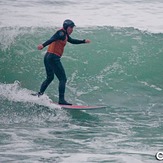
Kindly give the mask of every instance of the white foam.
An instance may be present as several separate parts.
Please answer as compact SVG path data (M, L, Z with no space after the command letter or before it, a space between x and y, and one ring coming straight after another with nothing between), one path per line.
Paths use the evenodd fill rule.
M159 87L155 85L147 83L148 82L143 81L139 82L143 84L146 86L154 89L158 91L162 91L162 88Z
M47 106L51 108L61 108L61 107L53 103L54 104L50 103L53 101L46 95L44 95L38 98L37 96L32 96L31 93L35 93L34 92L25 88L21 88L20 82L18 81L13 82L15 83L9 84L4 84L0 83L0 97L6 99L10 101L27 103L32 103L40 105Z

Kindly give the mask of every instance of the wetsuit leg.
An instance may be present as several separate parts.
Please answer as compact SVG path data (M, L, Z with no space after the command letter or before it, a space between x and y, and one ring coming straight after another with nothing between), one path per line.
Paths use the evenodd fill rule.
M46 80L42 83L40 90L40 93L44 93L44 92L48 86L52 81L54 78L54 64L53 59L54 61L53 54L47 53L46 52L44 59L44 63L46 71L47 76Z
M59 81L59 88L58 86L59 94L59 100L62 100L63 102L64 98L65 90L67 79L64 68L63 67L61 61L60 63L60 59L58 60L56 60L56 62L54 72L57 77Z
M54 74L56 75L59 81L59 98L60 100L64 100L64 96L66 83L67 79L65 72L65 71L60 60L60 56L59 58L58 56L54 54L46 53L45 57L44 58L44 62L47 76L46 80L42 83L40 90L40 93L44 93L44 92L48 86L52 81L54 78Z

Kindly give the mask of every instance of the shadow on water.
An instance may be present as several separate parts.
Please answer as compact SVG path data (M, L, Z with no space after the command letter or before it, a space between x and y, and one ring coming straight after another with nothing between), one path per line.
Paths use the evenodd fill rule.
M98 117L89 113L89 112L84 111L80 110L66 110L69 116L70 115L72 119L72 120L79 121L84 121L82 122L87 121L97 121L98 119Z

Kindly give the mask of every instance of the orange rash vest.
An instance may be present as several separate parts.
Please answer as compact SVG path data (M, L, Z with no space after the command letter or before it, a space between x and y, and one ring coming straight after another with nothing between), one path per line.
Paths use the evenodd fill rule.
M61 57L64 51L64 48L67 42L67 41L73 44L80 44L85 43L85 40L80 40L71 38L66 32L63 28L59 30L51 37L51 38L44 43L42 44L45 48L45 46L49 45L48 48L47 52L54 54L60 57Z

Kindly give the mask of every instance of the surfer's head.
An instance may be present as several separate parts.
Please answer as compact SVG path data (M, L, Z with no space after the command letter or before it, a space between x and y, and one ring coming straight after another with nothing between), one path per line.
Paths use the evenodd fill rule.
M69 27L73 28L75 25L73 21L69 19L66 19L63 23L63 27L66 31L68 27Z

